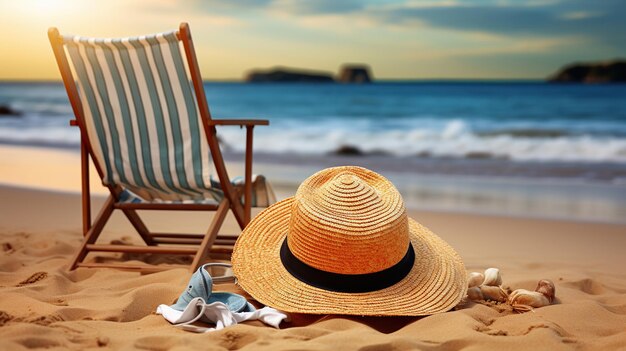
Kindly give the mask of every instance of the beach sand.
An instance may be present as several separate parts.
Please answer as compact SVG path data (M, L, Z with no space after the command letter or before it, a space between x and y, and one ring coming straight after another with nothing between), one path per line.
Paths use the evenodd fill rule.
M291 315L292 321L283 324L279 330L252 322L205 334L195 334L174 328L155 312L157 305L173 303L187 283L190 273L180 269L145 275L109 269L81 269L71 272L66 271L69 259L81 241L81 221L77 155L66 155L69 160L39 154L36 150L0 147L0 183L9 184L0 186L0 350L45 349L123 349L168 350L198 349L215 350L416 350L626 350L626 226L586 222L516 218L454 213L410 211L410 216L428 227L453 246L464 259L468 271L481 271L489 267L500 267L505 287L533 289L539 279L552 279L556 285L557 303L523 314L514 313L505 307L465 303L450 312L422 318L321 316ZM205 214L191 213L169 217L149 212L145 217L149 227L161 230L200 231L210 220ZM139 243L139 239L119 214L115 214L100 239L104 243L116 240ZM218 284L214 289L246 294L233 284ZM237 232L233 218L228 218L224 232ZM104 198L99 194L93 204L97 209ZM45 165L36 169L33 164Z

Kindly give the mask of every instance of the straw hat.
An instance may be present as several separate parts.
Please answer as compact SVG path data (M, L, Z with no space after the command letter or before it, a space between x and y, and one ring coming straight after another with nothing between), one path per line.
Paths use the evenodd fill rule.
M311 176L300 185L295 196L276 203L257 215L244 230L236 242L232 257L233 271L241 287L261 303L287 312L324 314L420 316L447 311L459 303L467 288L466 273L461 258L448 244L429 230L407 216L401 195L387 179L375 172L359 167L347 166L325 169Z

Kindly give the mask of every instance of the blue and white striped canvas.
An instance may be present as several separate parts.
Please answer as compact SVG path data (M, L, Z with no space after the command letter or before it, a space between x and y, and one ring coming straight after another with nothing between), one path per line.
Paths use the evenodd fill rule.
M119 185L148 201L205 201L209 199L220 200L222 192L211 187L210 176L210 153L195 99L176 35L175 31L153 35L119 39L97 39L65 35L64 40L77 81L88 134L98 162L105 173L103 181L107 184Z

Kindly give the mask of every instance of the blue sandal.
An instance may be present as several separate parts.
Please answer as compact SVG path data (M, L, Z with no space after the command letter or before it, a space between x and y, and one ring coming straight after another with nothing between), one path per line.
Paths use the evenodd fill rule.
M232 271L227 270L227 274L221 276L211 277L207 268L214 267L218 267L231 268L232 266L226 263L208 263L203 265L192 275L187 288L180 296L175 304L169 307L183 312L193 298L201 297L207 305L214 302L221 302L228 306L229 310L236 312L251 312L256 310L244 297L238 294L227 292L212 292L213 282L226 282L235 279L232 275Z

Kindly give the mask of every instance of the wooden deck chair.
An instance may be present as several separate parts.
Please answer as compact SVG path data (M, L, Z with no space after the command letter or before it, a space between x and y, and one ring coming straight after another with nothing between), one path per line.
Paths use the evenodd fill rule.
M253 194L252 166L253 126L270 124L267 120L217 120L212 118L207 103L189 26L182 22L178 31L121 39L100 39L61 35L56 28L49 28L48 35L75 117L70 124L79 127L81 134L82 203L84 241L71 262L70 270L80 267L112 267L144 271L156 271L171 268L163 265L158 266L83 262L89 252L154 253L195 256L189 271L193 271L214 252L226 254L230 253L237 235L217 235L227 213L231 211L242 229L250 221L252 205L269 205L274 199L270 189L258 189L266 202ZM206 234L151 233L137 214L137 210L203 210L215 212ZM216 134L216 126L246 126L245 172L243 186L233 185L229 179ZM146 244L140 246L95 244L113 210L121 210ZM103 184L110 190L110 195L92 224L89 182L89 161L91 157ZM211 160L218 178L210 179ZM256 183L263 185L263 178Z

